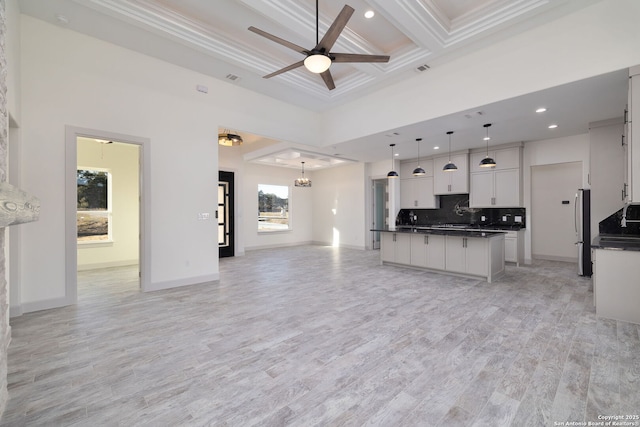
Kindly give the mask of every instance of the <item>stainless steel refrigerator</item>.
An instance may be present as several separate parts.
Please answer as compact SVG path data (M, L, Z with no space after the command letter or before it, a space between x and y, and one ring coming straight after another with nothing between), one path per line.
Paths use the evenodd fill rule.
M592 271L591 249L590 214L590 189L579 189L575 195L574 212L574 223L576 235L576 244L578 251L578 274L582 276L592 277Z

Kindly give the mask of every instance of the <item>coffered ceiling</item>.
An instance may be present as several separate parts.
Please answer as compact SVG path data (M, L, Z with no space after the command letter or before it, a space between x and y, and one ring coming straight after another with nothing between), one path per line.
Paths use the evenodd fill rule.
M319 0L319 33L321 38L346 2L356 10L331 51L347 53L391 55L389 63L335 63L330 67L337 88L329 91L320 77L302 67L266 80L263 76L303 59L303 55L246 30L253 26L308 49L316 45L315 1L311 0L61 0L19 0L22 12L212 76L313 110L321 111L414 75L485 45L497 39L504 38L593 3L598 0ZM370 10L376 13L372 19L365 18L364 13Z
M308 49L316 45L316 2L311 0L18 0L22 13L110 42L313 111L325 111L402 80L417 78L447 62L596 3L601 0L319 0L319 34L321 38L346 3L356 10L334 45L333 52L382 55L390 55L389 63L333 63L330 69L337 88L329 91L320 77L301 67L268 79L263 76L303 59L304 55L251 32L247 27L252 26ZM626 69L609 74L396 129L327 147L307 147L248 134L235 129L246 140L241 152L249 162L297 168L303 160L312 169L343 164L335 159L372 162L390 158L389 143L395 143L399 160L416 156L416 138L423 138L421 152L423 156L441 153L447 142L446 131L453 130L454 150L482 147L482 124L491 121L492 142L529 141L587 133L590 122L620 117L626 101ZM540 116L532 112L540 105L550 110ZM560 125L551 132L546 126L552 122ZM364 18L365 11L374 11L374 18Z

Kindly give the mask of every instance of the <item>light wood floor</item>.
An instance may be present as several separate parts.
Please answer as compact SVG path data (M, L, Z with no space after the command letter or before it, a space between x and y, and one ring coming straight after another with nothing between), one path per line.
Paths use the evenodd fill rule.
M250 252L245 256L220 260L221 282L143 294L138 292L135 270L115 269L80 274L79 305L34 313L12 319L13 338L9 351L9 401L1 425L153 426L202 425L239 426L377 425L382 426L553 426L555 422L598 421L598 416L640 414L640 342L638 325L595 318L589 280L576 276L575 265L549 261L522 267L508 266L506 275L493 283L379 265L377 252L310 246Z

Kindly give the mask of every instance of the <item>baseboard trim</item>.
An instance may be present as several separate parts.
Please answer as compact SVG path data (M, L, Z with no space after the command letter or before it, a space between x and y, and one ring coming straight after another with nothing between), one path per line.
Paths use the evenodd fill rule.
M535 260L541 260L556 261L572 263L577 263L578 259L577 258L569 257L553 256L543 255L539 255L533 254L532 257Z
M245 247L245 252L252 251L267 249L271 249L289 247L302 246L311 245L314 243L310 241L306 241L308 242L301 242L289 243L270 245L263 245L257 246Z
M102 263L98 263L78 265L77 271L84 271L97 269L119 267L125 267L139 264L137 260L124 260L122 261L117 261Z
M9 311L10 318L15 317L21 316L23 313L23 309L21 305L16 305L18 306L10 306Z
M220 277L219 273L209 275L187 278L161 282L151 283L143 292L150 292L180 287L187 286L202 284L210 282L215 282L219 281Z
M45 310L67 306L72 305L76 303L75 301L71 301L66 297L60 297L46 300L31 302L26 302L21 304L22 310L22 314L38 311Z

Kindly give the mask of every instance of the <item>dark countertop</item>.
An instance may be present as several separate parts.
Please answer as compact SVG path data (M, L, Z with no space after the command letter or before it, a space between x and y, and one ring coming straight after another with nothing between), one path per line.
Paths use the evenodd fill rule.
M443 235L467 237L486 238L504 236L505 233L500 231L483 231L471 229L447 228L413 227L401 226L395 229L390 229L386 228L382 229L373 229L370 231L387 232L409 234L419 233L420 234Z
M596 249L618 250L633 251L640 251L640 235L635 235L631 236L627 235L599 235L592 240L591 248Z
M490 230L513 231L517 231L525 228L519 224L515 225L495 224L452 224L450 228L448 225L440 224L432 224L430 225L417 225L413 226L409 225L398 225L395 227L402 228L408 228L412 227L423 228L449 228L471 230Z

